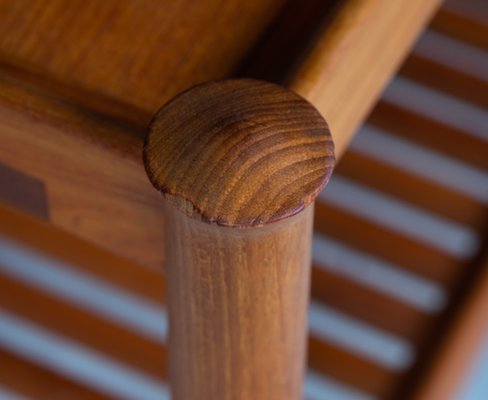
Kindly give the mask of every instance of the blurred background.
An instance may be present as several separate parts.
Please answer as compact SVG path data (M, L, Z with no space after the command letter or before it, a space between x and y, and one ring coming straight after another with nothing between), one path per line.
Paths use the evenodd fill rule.
M304 390L306 400L370 400L375 399L488 400L488 2L479 0L449 0L441 6L379 98L342 157L328 186L317 200L313 246L312 297L309 313L309 361ZM147 113L101 96L91 97L91 89L70 88L56 81L52 68L59 67L61 76L83 69L84 62L93 56L87 49L70 65L36 63L40 56L26 44L15 46L15 36L32 35L47 41L73 31L71 16L47 34L37 26L48 19L53 7L34 5L37 25L20 15L27 2L1 1L0 6L0 30L14 32L17 20L22 27L10 36L5 32L0 40L0 314L0 399L170 399L166 378L166 347L167 326L164 302L164 274L153 248L162 241L162 229L141 231L141 244L126 238L118 242L123 248L143 252L145 259L122 257L75 233L94 231L111 243L114 239L105 228L104 214L120 215L115 223L121 232L137 218L144 221L152 217L143 207L152 207L160 200L125 184L140 177L119 165L119 158L130 160L135 169L141 166L129 153L106 159L102 172L78 131L90 132L88 142L103 138L103 147L112 147L111 125L123 132L124 149L135 147ZM142 203L141 211L128 218L124 206L107 198L104 191ZM100 211L96 218L82 219L83 211L96 206ZM101 187L88 196L79 185L93 185L95 179ZM77 164L64 164L66 159L79 157L91 176ZM75 228L69 233L53 221L64 219ZM149 102L141 93L133 96L141 105ZM109 174L120 174L115 183L107 183ZM31 139L24 138L21 132L33 132ZM56 130L63 130L70 138L57 135ZM49 153L50 165L40 155ZM46 60L55 60L55 53L46 55ZM75 182L58 190L66 180ZM68 47L64 50L75 54L78 49ZM97 37L89 38L96 47Z

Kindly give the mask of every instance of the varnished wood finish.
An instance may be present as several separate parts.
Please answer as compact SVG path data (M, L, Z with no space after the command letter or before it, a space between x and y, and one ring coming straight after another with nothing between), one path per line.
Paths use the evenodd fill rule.
M8 218L0 212L0 232L65 263L67 270L81 270L144 299L163 302L164 227L171 230L163 217L161 199L148 182L140 157L145 127L159 104L196 81L226 76L254 45L263 43L261 35L275 15L281 16L270 24L275 46L264 47L257 68L271 65L270 76L277 72L277 82L290 84L326 112L340 149L345 147L351 133L411 41L432 8L432 1L388 0L341 1L291 0L292 8L278 1L220 2L205 0L198 4L185 0L150 8L145 0L132 16L149 15L147 23L130 37L118 34L132 24L124 2L105 1L98 16L92 2L50 0L41 2L8 0L0 3L0 30L5 33L0 40L0 162L45 184L50 225L34 223L24 215ZM165 354L165 344L145 346L125 326L116 326L92 312L82 313L52 293L1 278L4 304L10 311L144 373L160 376L165 370L157 356ZM320 230L341 244L371 256L432 279L444 292L450 310L452 290L473 267L470 259L462 262L432 249L418 237L409 237L348 210L326 204L318 207L317 222ZM339 270L327 256L327 262L315 269L312 295L317 301L376 328L402 336L416 349L415 365L431 357L448 328L424 346L425 339L439 323L439 310L428 314ZM441 183L426 182L425 175L349 154L346 166L339 171L364 185L465 225L479 233L486 220L486 207L459 191L456 196ZM326 336L312 336L309 343L309 361L319 378L334 379L382 399L399 399L420 383L414 379L402 382L409 370L392 371L365 356L355 348ZM415 145L424 146L486 170L486 142L450 125L447 118L421 115L399 104L391 108L379 108L376 123L392 133L407 137ZM88 383L77 385L1 351L0 378L2 384L35 399L54 398L61 392L73 398L94 399ZM483 91L469 92L478 82L434 58L412 58L402 72L417 84L429 86L484 106ZM451 9L451 18L429 28L486 48L485 24L478 14L459 20L463 14ZM434 377L437 372L421 374L442 384L457 382L475 349L459 346L455 375ZM456 340L449 340L435 366L451 365L448 356ZM157 19L177 28L161 40L165 26L154 26ZM101 246L105 252L63 232L59 228ZM478 307L471 320L483 321L485 307ZM480 325L462 320L459 324L480 333ZM98 49L89 39L96 32L100 41ZM138 262L132 263L109 254L106 250ZM162 8L177 10L173 16L162 13ZM196 37L189 47L177 45ZM55 316L69 313L71 317L58 320ZM191 4L191 11L180 5ZM85 51L82 57L75 48Z
M80 88L109 97L151 113L176 94L190 86L210 79L223 78L231 72L264 31L283 5L284 0L248 1L229 0L223 5L220 0L191 1L165 1L145 0L122 2L115 0L72 0L68 2L61 0L9 0L0 2L0 58L24 69L41 70L44 74L65 85Z
M167 200L189 216L224 226L247 227L263 225L284 219L299 212L309 205L323 188L331 175L334 163L334 150L327 124L320 114L308 103L297 95L276 85L259 81L245 79L205 83L193 88L176 97L157 113L151 124L144 148L144 162L151 181Z
M301 398L305 359L310 269L310 254L313 207L309 208L285 221L260 228L226 228L207 224L190 218L174 208L168 210L167 274L168 280L168 305L170 321L169 352L169 371L174 399L179 400L189 399L210 400L216 399L297 400Z
M300 398L304 372L313 208L311 204L330 177L334 161L333 146L326 122L312 106L295 94L273 84L252 80L232 80L209 83L195 87L176 97L159 111L151 124L144 149L144 163L150 179L166 200L166 244L170 326L169 367L173 395L176 400L191 399L209 400L222 399L296 400Z
M133 23L118 2L108 1L95 19L99 30L104 22L116 25L114 31L101 31L102 48L122 49L105 53L96 48L87 48L92 29L82 29L96 13L94 3L72 2L67 10L60 1L43 2L43 12L38 19L36 12L42 3L26 1L3 1L0 10L0 29L12 28L0 41L4 44L0 66L0 114L2 118L0 160L20 171L30 174L46 183L51 223L115 253L145 265L162 268L164 256L161 247L163 221L160 208L141 167L139 149L142 144L143 126L161 103L194 82L186 69L172 75L172 67L184 64L187 69L199 68L199 80L225 76L220 56L209 62L218 46L204 47L206 60L203 66L196 65L203 52L193 53L189 64L176 58L167 65L169 48L179 50L186 47L169 44L167 50L151 40L139 46L143 33L159 36L166 28L144 29L125 41L117 38L117 33ZM411 1L377 2L369 0L361 3L345 3L338 5L336 22L316 21L323 29L313 29L305 24L306 31L318 33L312 37L300 31L294 37L301 37L312 49L304 59L286 60L291 69L283 73L290 85L312 102L332 121L336 144L343 149L356 126L393 69L375 60L378 54L398 60L410 41L388 41L388 52L383 48L385 39L398 29L397 20L413 13L430 14L432 0L411 8ZM223 31L237 19L242 31L233 34L234 45L245 52L245 41L257 38L240 25L247 18L262 31L280 7L279 3L257 2L245 6L246 18L241 7L229 2L224 14L213 12L218 5L211 0L208 8L196 4L186 17L205 25L204 32L213 37L214 20L209 30L205 24L213 14L218 15ZM165 4L152 15L153 7L137 9L135 20L145 13L150 16L147 26L154 26L160 17L172 27L174 22L161 11L168 7L178 14L186 9L176 4ZM50 38L56 36L68 17L75 22L61 42L39 40L47 30ZM91 54L77 64L70 46L58 47L60 43L69 44L81 43ZM425 19L413 17L402 25L411 37ZM369 85L359 92L371 79L363 77L366 70L382 80L369 95ZM230 68L229 55L235 56L234 62L244 54L223 51L224 64ZM106 73L116 67L127 74L107 77ZM150 55L150 73L140 73ZM201 31L196 25L190 31L200 39ZM116 51L117 57L111 60L105 55ZM382 70L366 68L372 63ZM368 96L369 101L361 100L359 94ZM76 148L76 152L66 152L65 148ZM282 37L281 32L274 32L274 37ZM211 39L205 38L204 43L213 43ZM253 17L259 13L259 24ZM269 53L269 58L275 59L277 55ZM349 78L348 71L354 74L354 79ZM101 62L95 58L102 53ZM324 94L319 101L314 97Z
M384 86L401 62L421 29L428 21L440 4L440 0L365 0L363 1L346 1L331 21L324 25L322 30L308 55L295 69L288 81L291 88L315 105L322 114L326 115L333 132L333 136L336 147L336 156L340 158L351 138L374 104Z
M163 253L157 244L163 240L161 206L157 195L147 180L141 160L143 130L88 110L53 94L46 96L29 85L0 75L0 135L2 143L0 147L0 160L7 165L45 183L49 210L49 222L61 228L139 264L162 268Z

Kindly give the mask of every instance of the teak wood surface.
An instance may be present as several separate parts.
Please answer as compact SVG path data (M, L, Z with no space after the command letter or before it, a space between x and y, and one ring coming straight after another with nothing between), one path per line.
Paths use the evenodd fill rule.
M334 163L333 146L327 124L313 106L294 93L276 85L254 80L244 79L205 83L184 92L168 103L157 113L151 124L144 148L144 163L150 180L166 200L166 243L169 317L170 321L169 369L172 392L175 400L194 399L205 400L222 399L297 400L301 398L305 364L307 329L307 314L310 280L313 201L329 179Z
M333 14L304 19L306 26L289 28L300 16L283 21L282 12L290 9L276 1L250 2L248 8L236 11L240 2L229 2L216 27L210 17L220 5L212 0L195 5L182 19L196 24L173 43L149 39L140 47L141 37L166 32L165 21L172 25L187 8L167 2L173 13L152 12L150 7L139 8L136 17L148 13L147 27L122 41L113 33L133 23L119 2L108 1L98 16L92 2L71 2L66 10L58 0L39 1L2 1L0 17L5 34L0 41L0 138L0 181L6 168L37 186L36 198L17 191L28 211L45 219L44 230L33 230L31 223L23 225L2 215L1 228L14 228L21 242L29 235L34 248L42 241L58 257L139 295L161 302L164 281L163 264L169 252L161 246L171 216L163 217L163 203L146 178L140 155L145 127L159 104L196 81L238 75L233 69L253 44L263 42L262 31L271 30L283 45L264 53L264 61L284 60L282 80L309 100L328 118L335 139L338 158L380 90L438 1L397 0L338 1ZM410 341L426 361L440 347L439 358L407 379L408 371L393 371L312 331L308 344L309 367L320 376L331 378L381 399L409 398L411 390L429 398L445 398L460 382L478 348L487 301L482 289L472 290L472 299L452 301L460 304L454 323L438 331L439 316L363 284L360 270L353 276L343 276L344 259L313 258L312 300ZM166 343L148 343L129 331L69 305L52 295L0 276L0 302L8 310L167 382L165 365ZM398 266L400 270L427 278L450 294L473 267L469 259L461 261L423 242L327 202L327 194L319 200L315 212L316 238L322 236ZM486 203L479 199L374 157L353 146L344 156L335 174L454 222L479 232L486 226ZM367 123L479 169L487 170L486 142L441 118L437 120L383 97ZM419 84L486 107L485 84L473 75L439 59L427 60L414 51L399 74ZM79 398L92 398L85 388L62 380L15 355L2 353L2 384L33 398L54 397L58 387ZM429 29L487 49L486 21L445 6ZM238 24L238 33L225 39L224 47L240 49L231 52L215 47L217 32L230 32L236 19L257 21L254 25ZM87 44L98 28L100 46L76 64L76 43ZM80 260L70 250L77 247L81 237L97 245L82 247ZM129 259L133 262L103 257L96 246ZM304 51L298 55L289 51L289 37ZM139 73L150 56L152 62L148 75ZM186 50L200 46L209 57ZM94 57L113 49L112 59ZM110 73L119 65L130 75ZM314 14L318 0L306 4ZM62 229L76 235L66 244L67 234ZM72 18L73 23L62 26L65 17ZM58 233L48 240L46 229ZM3 186L10 196L15 186ZM53 35L66 35L54 43ZM294 0L295 6L301 9L301 0ZM38 12L41 3L45 6L41 16ZM200 42L192 39L209 34ZM160 76L167 84L159 87ZM210 226L221 229L217 222Z
M267 30L279 38L283 33L274 22L288 7L277 1L246 2L245 9L235 2L226 2L225 10L215 11L220 4L212 0L196 4L186 1L168 2L155 12L152 1L144 1L132 20L118 1L103 2L103 11L96 13L95 2L70 2L68 9L58 0L42 1L5 1L0 4L0 29L11 29L0 40L0 111L3 123L0 133L5 140L0 149L0 160L45 182L50 222L63 229L144 266L163 268L164 254L161 248L163 219L160 206L145 177L140 158L144 128L159 106L178 92L200 81L230 76L262 33ZM286 46L279 58L288 66L286 82L327 116L333 132L338 158L370 106L426 21L438 4L438 0L420 1L402 0L394 1L365 0L351 3L338 3L336 15L315 21L321 28L312 38L304 32L297 33L305 53L296 59L289 59ZM180 18L180 14L188 29L171 42L166 35ZM72 50L80 42L89 57L81 60ZM385 39L393 33L402 38L401 42L388 41L388 51L384 50ZM94 34L98 34L99 48L86 47ZM278 58L274 47L265 56L264 63ZM134 31L134 21L144 19L140 30ZM148 35L162 37L161 41L142 39ZM217 46L215 36L220 34L226 39ZM379 64L375 60L379 53L385 60ZM126 72L111 74L116 67ZM188 55L195 45L200 51ZM75 148L77 152L66 152L65 148ZM147 65L149 74L140 73ZM63 25L67 17L72 25ZM111 49L107 54L99 49ZM61 36L64 28L70 31Z

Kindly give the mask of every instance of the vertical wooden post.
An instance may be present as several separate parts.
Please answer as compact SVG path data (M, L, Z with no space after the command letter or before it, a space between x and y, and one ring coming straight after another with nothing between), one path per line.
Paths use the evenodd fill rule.
M253 80L243 79L207 83L193 88L179 95L163 107L152 121L144 150L144 163L152 184L162 193L166 203L168 302L170 320L169 365L172 394L175 400L300 400L305 363L313 206L313 201L328 180L334 164L333 146L326 122L312 106L296 94L273 84Z

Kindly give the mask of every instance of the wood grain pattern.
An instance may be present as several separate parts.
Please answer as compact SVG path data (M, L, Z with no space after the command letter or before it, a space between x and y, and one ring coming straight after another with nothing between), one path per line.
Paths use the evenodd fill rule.
M340 158L352 136L363 121L391 76L398 67L420 31L440 4L440 0L365 0L345 2L330 22L323 25L323 29L306 58L299 63L288 82L290 87L311 102L326 117L331 127L336 148L336 157Z
M117 359L123 360L134 367L159 377L164 375L165 348L135 337L123 328L113 326L107 321L101 321L95 316L60 302L48 295L10 280L5 277L0 279L0 302L12 312L41 324L47 328L68 336ZM0 232L31 247L57 258L64 259L83 271L95 275L144 298L161 303L165 280L162 273L128 263L53 227L14 210L0 206ZM379 313L375 311L387 306L373 293L364 294L364 289L351 284L331 279L330 274L325 277L321 275L321 270L314 274L314 297L332 306L337 306L333 298L347 296L349 303L345 305L345 310L367 321L377 322L388 315L387 311ZM320 345L314 354L311 364L323 372L338 371L336 377L368 389L372 387L366 379L348 376L346 366L364 376L371 377L374 386L380 394L383 380L377 381L378 371L377 367L345 352L327 347L327 353L322 352ZM386 321L384 328L392 332L398 332L407 337L411 336L405 329L413 329L413 327L402 328L402 322L392 322ZM400 309L398 319L405 318L405 324L416 320L416 314ZM371 309L356 314L354 310L367 302ZM68 316L60 320L58 315ZM311 338L312 346L316 339ZM229 228L224 228L224 235ZM337 369L338 364L343 367Z
M170 323L169 346L169 371L174 399L225 400L296 400L300 399L305 365L307 317L310 277L310 254L313 207L308 207L300 213L286 220L262 227L244 229L222 227L191 219L172 206L168 210L167 220L168 234L167 249L168 304Z
M143 134L142 126L159 104L177 92L176 86L165 86L166 72L171 75L171 65L164 64L157 78L168 92L158 92L159 83L150 82L154 66L149 78L140 76L141 65L136 60L137 90L131 88L135 83L124 75L122 81L128 85L116 93L117 77L107 77L94 58L99 49L91 49L94 53L79 65L73 64L71 72L63 63L76 55L70 46L65 61L61 58L66 48L59 49L54 42L39 43L40 34L51 28L52 19L59 15L74 19L75 12L80 13L80 19L62 42L69 44L81 41L88 46L82 28L95 12L91 2L84 10L84 3L73 2L69 9L65 11L61 1L49 0L39 20L35 12L40 6L38 2L20 1L6 1L0 6L1 29L20 30L2 37L11 54L4 49L4 56L13 67L2 66L0 77L0 110L2 121L0 159L11 167L30 174L46 183L52 223L108 250L144 265L162 268L164 255L161 248L163 219L160 206L141 168L139 151ZM324 26L319 36L325 38L312 43L325 51L323 59L318 48L305 60L291 60L290 64L297 65L297 74L292 73L291 85L296 88L311 85L325 82L319 75L323 73L328 87L316 89L334 103L329 112L321 107L324 115L333 119L335 140L345 144L351 132L334 119L343 115L347 124L353 124L363 116L351 117L345 107L360 108L367 103L346 82L370 82L364 78L363 56L376 54L366 46L359 53L355 46L366 36L379 47L383 46L385 32L373 33L384 28L368 20L368 9L373 9L377 19L394 26L394 18L403 18L403 12L390 13L391 4L407 3L403 1L374 6L371 0L361 5L363 14L353 12L349 3L340 7L339 15L351 17ZM127 45L131 48L124 53L131 61L142 51L144 60L154 42L150 41L146 46L131 47L134 41L140 42L139 33L127 43L111 37L126 24L132 24L123 9L119 14L110 12L118 2L109 1L96 21L100 30L104 20L118 25L113 33L103 31L102 47L118 49ZM127 107L120 96L137 96L136 102L147 96L157 96L154 109L144 111L136 106ZM249 4L245 10L260 13L266 8L270 19L278 5ZM110 92L93 94L94 86L77 79L100 79ZM57 35L66 21L62 18L54 23L55 29L49 36ZM379 53L397 57L402 45ZM115 68L104 52L103 62L109 72ZM409 31L421 27L420 20L411 23L406 22ZM354 71L355 80L344 75L353 66L359 66ZM207 15L200 5L195 5L195 15ZM231 14L238 20L243 10L227 11ZM164 54L150 60L156 64L168 56ZM35 66L46 61L48 70ZM130 61L115 65L123 70ZM76 148L77 152L67 153L64 148ZM56 73L57 68L67 73L62 76ZM48 58L51 44L54 58ZM31 56L31 62L18 61ZM193 82L180 83L178 89ZM115 60L124 60L118 52ZM148 12L141 8L136 15ZM368 58L367 65L385 63L374 63ZM313 78L302 82L304 75ZM213 76L203 74L202 80ZM119 102L108 101L115 96ZM328 68L319 63L324 59ZM381 75L375 68L371 73ZM336 68L335 57L340 61ZM389 25L388 32L395 30ZM320 43L329 43L324 48ZM129 66L126 72L134 71Z
M198 218L203 221L224 226L247 227L263 225L290 217L310 205L328 181L334 165L334 148L326 122L311 105L294 93L273 84L253 80L243 79L207 83L195 87L174 98L157 113L151 124L144 148L144 163L152 184L167 200L189 216Z
M0 74L0 135L2 143L0 147L0 160L7 165L44 182L50 210L50 220L52 224L139 264L162 268L163 253L158 244L163 240L161 204L157 195L147 180L140 156L143 140L143 129L137 131L131 126L86 109L54 95L45 95L35 89L16 80L12 80Z
M206 83L192 88L173 99L158 112L152 122L144 146L144 163L151 182L164 196L166 207L166 243L168 290L168 307L170 320L169 367L173 395L176 400L193 399L207 400L222 399L297 400L301 398L305 361L313 208L311 204L329 179L334 163L333 146L326 122L313 107L297 95L276 85L254 80L244 79Z
M224 3L218 0L194 1L190 0L170 1L145 0L121 2L116 0L72 0L68 2L61 0L11 0L0 2L0 58L28 70L43 71L44 75L64 84L107 96L149 112L154 113L161 104L188 87L200 82L227 76L241 60L271 22L283 4L284 0L246 1L231 0Z

